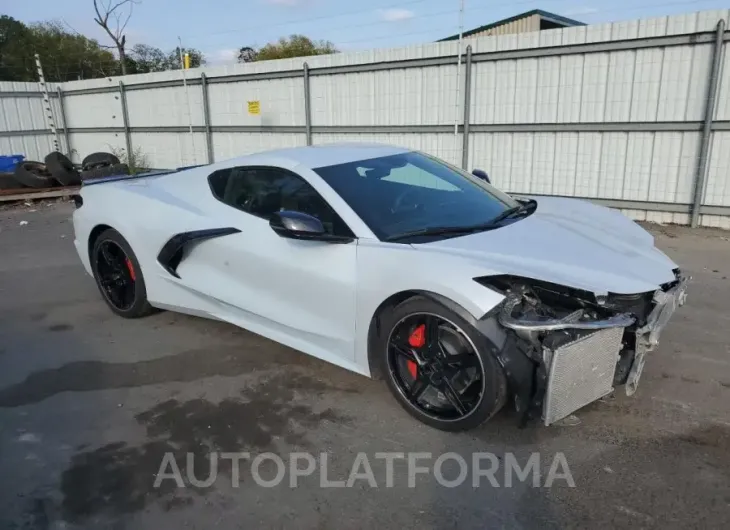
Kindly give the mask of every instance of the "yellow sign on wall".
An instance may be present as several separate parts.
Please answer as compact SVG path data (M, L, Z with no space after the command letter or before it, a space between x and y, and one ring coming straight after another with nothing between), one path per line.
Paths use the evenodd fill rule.
M252 115L259 115L260 113L260 101L248 101L248 113Z

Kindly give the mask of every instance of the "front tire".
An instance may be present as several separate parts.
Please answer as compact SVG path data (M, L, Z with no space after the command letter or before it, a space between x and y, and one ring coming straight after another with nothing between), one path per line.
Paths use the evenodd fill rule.
M140 265L129 243L116 230L108 229L101 233L94 242L90 254L90 258L93 274L100 292L104 300L114 313L125 318L139 318L150 314L154 311L147 298L146 286Z
M381 332L377 342L377 352L388 387L401 406L416 419L437 429L448 431L460 431L475 428L495 415L505 403L507 388L505 376L494 355L496 348L491 341L455 312L429 298L418 296L407 300L381 315Z

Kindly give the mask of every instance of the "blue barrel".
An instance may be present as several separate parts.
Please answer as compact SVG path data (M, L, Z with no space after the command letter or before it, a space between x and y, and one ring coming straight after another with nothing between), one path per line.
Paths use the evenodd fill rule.
M13 172L16 166L24 161L25 158L24 155L11 155L7 156L0 156L0 172Z

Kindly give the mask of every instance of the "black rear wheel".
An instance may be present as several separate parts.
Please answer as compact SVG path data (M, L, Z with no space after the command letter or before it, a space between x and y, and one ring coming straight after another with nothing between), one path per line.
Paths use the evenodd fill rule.
M383 336L379 342L383 356L386 380L391 391L404 409L422 422L442 430L455 431L474 428L490 418L503 406L506 395L506 382L501 368L490 352L493 348L489 340L456 313L428 298L415 297L400 304L382 318Z
M114 313L126 318L138 318L150 314L153 310L147 299L146 288L141 269L138 261L127 241L116 231L111 228L101 233L94 242L90 256L93 273L98 287L105 301Z

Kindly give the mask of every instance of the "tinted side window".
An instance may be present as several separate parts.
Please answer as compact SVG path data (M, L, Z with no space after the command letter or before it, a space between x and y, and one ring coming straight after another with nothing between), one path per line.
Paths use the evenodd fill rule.
M268 220L273 213L282 210L290 210L299 211L316 217L321 220L327 232L338 235L353 236L348 227L312 186L300 177L290 172L273 168L250 168L234 168L218 171L210 175L209 179L211 190L216 198L228 205L248 213Z

